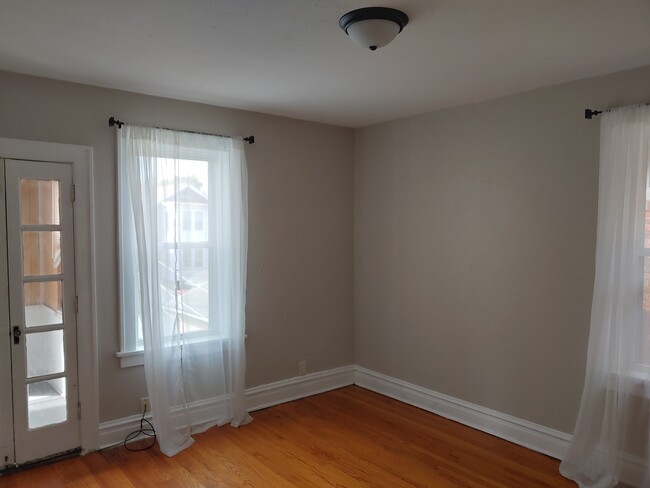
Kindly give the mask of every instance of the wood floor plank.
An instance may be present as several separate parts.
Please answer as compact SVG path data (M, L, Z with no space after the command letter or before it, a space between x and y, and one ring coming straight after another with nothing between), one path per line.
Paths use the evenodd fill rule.
M504 478L509 487L512 483L511 471L516 473L521 467L516 457L503 454L502 446L509 448L511 453L526 454L523 459L525 464L530 464L530 451L492 436L434 415L431 423L422 424L422 410L385 397L379 397L378 401L367 405L366 412L378 414L368 424L375 424L380 427L380 432L390 432L401 442L407 440L415 451L428 455L440 455L448 456L446 462L451 465L456 465L464 470L468 467L486 474L490 471L495 479ZM557 466L556 461L541 455L538 460L546 463L547 469L539 472L531 471L526 486L558 486L557 475L553 471ZM350 394L338 399L343 411L352 412L359 407L348 402L359 395ZM566 486L576 486L566 480ZM494 477L497 472L502 475L498 478ZM328 401L335 401L333 395ZM362 398L367 397L367 393L363 393Z
M118 465L109 463L105 456L97 455L83 457L83 460L88 467L89 471L93 474L97 483L100 488L137 488Z
M353 450L350 454L357 457L366 456L378 469L391 473L409 483L409 486L458 486L502 488L504 485L483 476L479 471L471 469L458 469L444 454L444 450L428 450L416 449L413 437L401 438L400 429L395 426L385 427L376 427L377 420L370 415L360 419L350 415L349 405L343 404L339 419L345 428L337 427L328 431L327 436L330 441L335 438L343 444L355 443ZM371 450L365 451L363 446L372 446ZM343 420L342 416L347 416L348 420Z
M211 473L217 474L214 461L219 458L217 484L213 486L222 486L218 483L227 478L232 486L265 486L289 487L295 486L260 461L253 448L246 445L242 446L232 440L237 436L238 429L225 428L217 430L214 429L197 437L197 445L204 466L203 470L205 475L209 477ZM194 453L188 450L181 453L189 458L194 458ZM247 434L246 438L250 441L251 436ZM228 435L235 431L234 436ZM254 444L256 439L252 439Z
M162 455L157 447L141 452L131 452L119 447L0 477L0 488L28 487L39 488L73 487L78 488L193 488L234 487L284 488L335 487L339 488L372 487L401 488L575 488L575 484L560 476L557 460L422 410L355 386L351 386L256 412L252 424L236 429L229 427L214 428L195 436L196 441L192 447L171 458Z

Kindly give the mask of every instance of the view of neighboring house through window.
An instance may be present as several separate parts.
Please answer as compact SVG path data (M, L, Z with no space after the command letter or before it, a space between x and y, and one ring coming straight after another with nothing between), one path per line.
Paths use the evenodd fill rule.
M182 227L183 231L190 231L192 227L191 216L192 216L191 211L187 210L182 210Z
M165 279L160 279L163 290L163 309L175 314L176 301L179 301L182 312L179 318L181 330L188 333L209 331L210 308L209 303L209 259L196 259L197 254L208 255L212 246L209 238L207 220L210 193L207 161L184 160L176 161L158 157L158 190L159 200L158 209L159 219L164 217L159 228L159 268L166 271ZM171 183L163 179L169 172L166 167L176 163L178 177ZM181 223L174 222L174 215L181 215Z
M210 201L209 168L208 161L156 158L158 181L156 192L158 231L158 268L162 309L170 319L176 314L176 308L180 309L177 326L186 334L199 338L219 335L210 326L210 274L209 267L214 246L214 235L211 240L209 224ZM138 350L143 348L143 337L142 324L138 322L133 330L134 336L130 349Z

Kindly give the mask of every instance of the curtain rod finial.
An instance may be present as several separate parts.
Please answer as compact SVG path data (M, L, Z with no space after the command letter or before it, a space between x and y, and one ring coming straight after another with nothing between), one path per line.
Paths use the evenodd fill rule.
M249 144L253 144L255 143L255 139L254 135L250 135L252 136L244 137L243 140L245 141L249 143Z

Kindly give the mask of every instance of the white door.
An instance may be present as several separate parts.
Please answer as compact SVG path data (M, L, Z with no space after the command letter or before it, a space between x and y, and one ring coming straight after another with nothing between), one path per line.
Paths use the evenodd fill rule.
M76 323L76 298L74 278L73 200L72 169L70 164L26 161L5 160L4 169L5 191L7 272L9 287L9 314L8 327L11 374L6 368L6 345L0 344L0 382L12 384L11 397L14 463L23 464L76 449L81 445L78 405ZM0 425L0 435L8 430L8 425ZM6 449L7 440L0 440L0 448ZM7 400L1 404L5 412ZM5 453L3 460L12 457ZM0 313L4 306L0 300Z

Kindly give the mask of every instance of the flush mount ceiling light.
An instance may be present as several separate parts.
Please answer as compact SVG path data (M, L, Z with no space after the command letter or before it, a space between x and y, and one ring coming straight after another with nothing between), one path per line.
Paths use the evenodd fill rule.
M354 10L347 13L340 18L339 23L340 27L351 37L353 41L363 47L373 51L390 43L407 24L409 20L408 16L402 11L390 8L378 7L368 7Z

